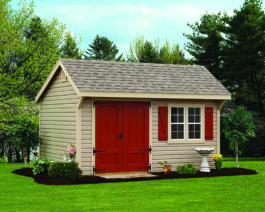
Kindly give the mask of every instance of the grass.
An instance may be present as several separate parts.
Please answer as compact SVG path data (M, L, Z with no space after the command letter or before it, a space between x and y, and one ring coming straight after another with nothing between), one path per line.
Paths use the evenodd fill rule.
M7 164L0 164L0 212L13 211L54 211L73 211L77 212L82 211L178 211L265 211L264 197L265 195L265 160L258 160L244 160L240 162L240 167L253 169L259 172L259 175L224 177L166 180L139 182L117 183L82 185L62 186L49 186L36 184L32 178L20 176L10 173L14 170L23 167L22 163L13 165ZM230 160L225 160L222 166L229 167L235 166L235 162Z

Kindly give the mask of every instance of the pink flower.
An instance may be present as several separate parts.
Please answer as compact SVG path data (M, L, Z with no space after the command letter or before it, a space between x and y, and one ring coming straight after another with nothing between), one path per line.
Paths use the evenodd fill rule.
M76 149L77 148L73 147L73 145L69 145L69 147L67 149L68 153L72 155L74 155L76 153Z

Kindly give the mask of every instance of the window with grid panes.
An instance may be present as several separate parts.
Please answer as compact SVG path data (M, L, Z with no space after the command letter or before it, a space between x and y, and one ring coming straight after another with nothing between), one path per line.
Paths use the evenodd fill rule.
M199 107L188 107L188 139L201 139L201 108Z
M171 139L182 140L186 139L185 138L185 111L184 107L172 107L171 110Z

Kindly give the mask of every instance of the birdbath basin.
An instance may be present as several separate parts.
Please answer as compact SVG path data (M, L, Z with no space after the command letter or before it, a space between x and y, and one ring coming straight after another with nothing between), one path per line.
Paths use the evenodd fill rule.
M210 172L208 161L208 155L214 151L214 148L209 148L205 147L203 148L195 148L195 149L202 157L202 161L200 169L201 172Z

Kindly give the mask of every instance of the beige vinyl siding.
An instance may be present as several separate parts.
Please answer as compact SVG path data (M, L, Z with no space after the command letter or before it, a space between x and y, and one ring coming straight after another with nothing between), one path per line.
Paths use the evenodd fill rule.
M83 174L86 175L92 174L92 126L92 109L91 100L88 98L84 98L83 102L80 109L81 109L81 169L83 170Z
M40 121L40 130L41 134L42 142L40 146L40 153L41 157L47 157L56 161L62 161L64 154L69 144L76 144L76 116L77 106L80 100L71 84L70 85L69 81L63 82L61 79L61 75L59 70L57 72L47 88L45 93L41 100Z
M195 150L195 148L200 147L212 147L216 150L210 155L208 159L210 167L213 168L213 161L212 156L217 150L217 102L213 101L191 101L187 100L163 101L155 101L154 99L152 106L152 150L153 148L152 155L152 171L157 173L157 171L161 172L161 167L158 163L158 161L168 161L168 163L172 165L173 170L175 170L177 166L182 165L186 163L193 163L199 169L201 162L201 157ZM177 143L168 143L168 141L158 141L158 106L167 106L173 104L183 104L192 106L194 104L200 104L206 107L213 107L213 130L214 136L212 141L206 141L202 138L204 142L194 143L195 142L189 143L188 141ZM204 131L204 121L202 124L202 128Z

